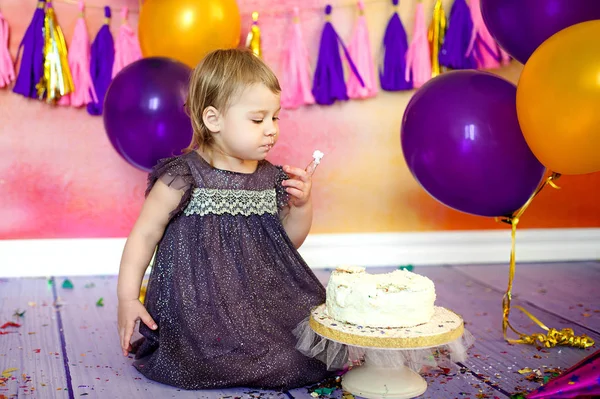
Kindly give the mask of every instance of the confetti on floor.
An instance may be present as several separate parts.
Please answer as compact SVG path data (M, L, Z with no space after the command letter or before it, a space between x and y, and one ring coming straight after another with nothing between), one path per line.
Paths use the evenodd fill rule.
M0 296L0 399L21 397L62 399L72 397L120 398L122 392L127 392L125 399L159 398L254 399L361 399L342 389L340 378L334 378L321 383L287 392L252 390L245 388L190 392L149 381L132 367L133 356L123 357L120 353L116 324L116 276L88 277L70 276L64 279L3 279ZM466 326L477 340L466 361L427 370L422 374L428 384L428 390L418 399L505 399L530 392L586 356L590 351L566 347L546 348L507 344L502 338L500 316L502 296L505 289L506 266L414 267L413 271L430 277L436 285L437 303L453 310L464 318ZM600 293L593 283L600 270L600 262L519 266L519 277L515 280L515 304L536 305L535 313L547 326L575 327L577 333L585 332L600 343L600 310L595 309L600 301ZM515 311L510 322L525 332L537 332L536 325ZM325 282L332 270L315 270L315 275ZM554 295L555 281L560 281L561 292L568 293L558 298ZM390 272L398 266L378 269L372 268L369 272Z

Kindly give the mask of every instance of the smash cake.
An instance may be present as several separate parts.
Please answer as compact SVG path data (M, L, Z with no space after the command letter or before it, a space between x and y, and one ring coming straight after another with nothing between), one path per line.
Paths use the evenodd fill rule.
M434 314L434 304L436 297L434 283L427 277L405 270L396 270L390 273L372 274L367 273L364 267L350 266L341 266L332 272L326 289L326 311L327 315L337 321L363 326L401 328L412 327L429 322Z

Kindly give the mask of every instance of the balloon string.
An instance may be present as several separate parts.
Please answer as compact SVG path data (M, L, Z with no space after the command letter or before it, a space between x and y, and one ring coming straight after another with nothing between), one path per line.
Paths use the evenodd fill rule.
M594 340L585 335L575 336L573 330L569 328L565 328L559 331L553 328L549 328L529 312L520 306L514 306L523 312L535 323L548 333L536 333L529 335L522 333L517 330L510 324L509 319L511 305L513 281L516 267L515 250L517 226L521 217L537 195L548 185L556 189L561 189L554 183L561 175L557 173L552 173L536 190L528 200L514 215L500 220L503 222L511 224L511 249L508 286L503 299L503 314L502 327L504 339L509 343L518 344L538 344L545 347L553 347L557 345L571 346L581 348L587 348L594 345ZM518 335L520 339L508 339L507 334L508 327Z

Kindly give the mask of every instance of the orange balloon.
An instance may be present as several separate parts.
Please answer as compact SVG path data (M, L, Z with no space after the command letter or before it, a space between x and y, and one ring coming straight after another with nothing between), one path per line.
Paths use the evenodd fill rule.
M528 60L523 70L518 83L516 104L519 123L527 143L538 160L551 171L567 175L583 174L600 171L600 49L595 41L600 35L600 19L574 25L555 34L539 46Z
M194 68L203 57L214 49L233 48L239 46L241 30L241 18L236 0L146 0L142 6L139 17L138 33L142 52L145 57L158 56L170 57L186 64Z

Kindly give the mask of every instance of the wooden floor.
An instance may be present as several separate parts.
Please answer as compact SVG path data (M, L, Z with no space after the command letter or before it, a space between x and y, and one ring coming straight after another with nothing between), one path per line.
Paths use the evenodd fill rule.
M121 356L116 327L116 276L101 277L72 277L73 288L62 288L65 277L0 280L0 325L10 321L20 323L20 327L7 327L0 330L0 399L21 397L38 398L136 398L309 398L315 387L279 392L238 389L211 391L183 391L147 380L131 366L132 359ZM477 340L468 360L458 365L459 371L448 374L437 370L424 375L429 385L422 398L506 398L515 393L533 389L539 386L539 381L533 381L536 370L548 376L555 368L565 369L589 354L599 346L586 350L563 347L540 350L526 345L510 345L504 342L501 333L501 299L507 283L508 265L419 267L413 271L430 277L436 284L437 304L451 309L463 316L467 327ZM563 264L518 264L514 290L514 303L522 305L548 326L557 328L572 327L577 334L585 333L600 343L600 262L583 262ZM517 329L530 333L540 330L514 309L510 318ZM322 270L316 273L326 284L330 271ZM371 268L370 273L389 271L390 268ZM334 398L341 398L343 393L338 389L330 395ZM528 367L532 372L518 373ZM96 305L102 297L103 306ZM20 318L14 314L24 312Z

